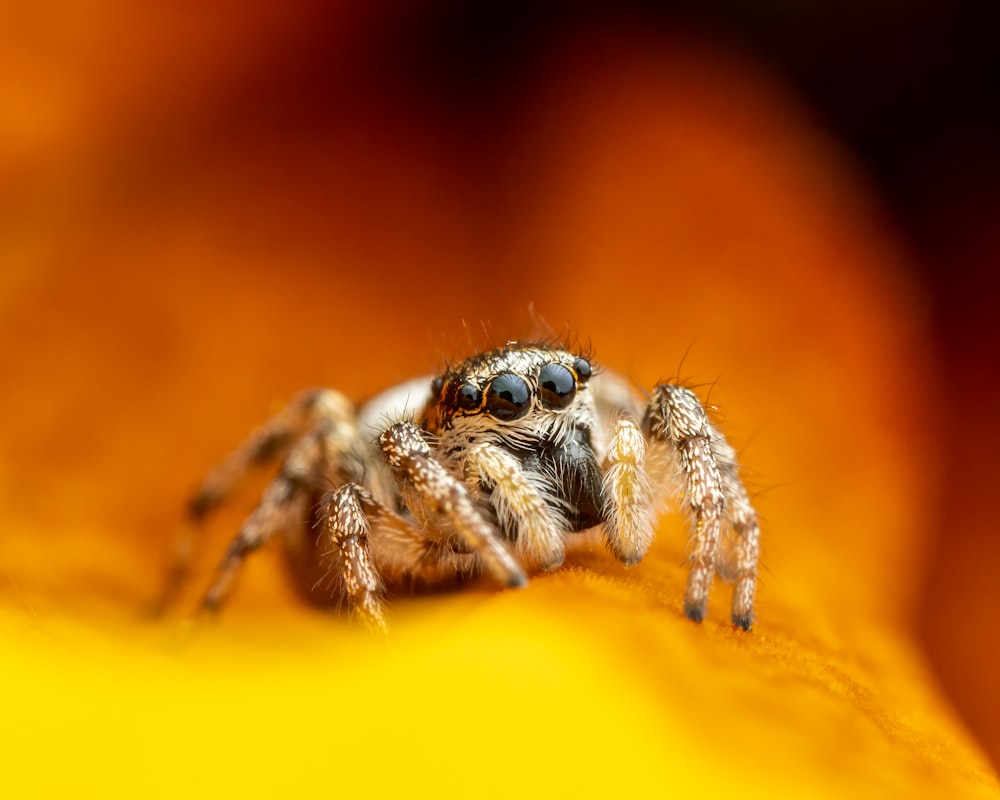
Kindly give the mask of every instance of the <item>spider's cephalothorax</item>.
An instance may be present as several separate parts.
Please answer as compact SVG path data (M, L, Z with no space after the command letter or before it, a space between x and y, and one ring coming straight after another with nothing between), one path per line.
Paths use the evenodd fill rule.
M547 506L544 515L570 533L600 525L603 503L602 478L592 439L596 416L588 382L593 370L588 359L552 347L509 347L481 354L459 364L432 382L431 397L422 420L422 428L435 436L438 461L458 475L472 476L470 492L492 496L496 482L473 474L483 458L511 460ZM517 542L520 516L510 510L501 492L493 503L485 503L486 513L496 516L506 539ZM538 554L547 568L557 566L562 560L561 536L552 535L552 551Z
M527 573L556 568L562 563L568 535L600 526L609 551L628 565L640 561L652 543L658 500L678 493L693 522L691 565L683 607L688 618L702 620L713 575L718 571L733 579L732 622L747 631L752 626L759 537L757 518L741 480L733 449L710 421L702 404L689 389L670 383L656 385L647 401L641 400L620 377L595 370L587 356L551 345L510 343L453 365L442 376L409 382L387 391L357 409L332 389L303 392L208 476L190 506L196 522L228 496L238 478L253 465L283 457L281 470L232 543L203 602L206 608L219 607L246 555L280 533L300 584L348 605L375 627L384 627L384 584L433 584L485 570L506 586L524 585Z

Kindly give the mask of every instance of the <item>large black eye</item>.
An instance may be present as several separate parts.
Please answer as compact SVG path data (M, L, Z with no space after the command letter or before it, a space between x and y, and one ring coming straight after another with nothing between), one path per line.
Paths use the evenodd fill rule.
M487 392L486 409L490 414L500 420L507 421L513 420L524 414L529 409L530 391L528 385L521 377L511 373L502 373L493 379Z
M577 374L581 382L585 382L592 374L592 368L590 363L585 359L581 357L577 357L574 362L573 367Z
M576 391L576 381L572 372L561 364L552 363L542 366L538 377L541 399L544 405L549 408L565 408L572 402Z
M482 401L482 393L477 385L470 383L464 383L457 388L456 395L456 401L459 408L468 411L478 409Z

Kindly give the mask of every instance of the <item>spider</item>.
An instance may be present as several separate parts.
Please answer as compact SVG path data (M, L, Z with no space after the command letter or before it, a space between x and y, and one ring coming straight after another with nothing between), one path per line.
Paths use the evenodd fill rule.
M195 524L230 497L239 479L255 467L281 459L281 468L227 549L201 605L211 612L222 606L247 555L280 535L297 584L305 591L321 591L377 629L385 630L385 585L436 585L484 571L504 587L523 587L528 574L556 569L563 562L568 536L600 526L607 549L627 566L639 562L650 547L661 499L677 494L692 523L690 566L683 606L687 618L701 622L715 572L734 582L730 620L741 630L752 629L760 525L741 479L735 454L691 389L663 382L642 400L622 377L595 369L588 357L558 345L512 342L449 366L441 376L411 381L388 390L357 408L336 390L314 389L299 394L208 475L188 506Z

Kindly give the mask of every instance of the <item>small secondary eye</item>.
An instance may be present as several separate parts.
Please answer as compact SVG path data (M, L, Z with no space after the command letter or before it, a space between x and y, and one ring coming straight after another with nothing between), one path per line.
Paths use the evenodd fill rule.
M474 410L480 407L482 400L482 393L477 385L470 383L464 383L458 387L456 394L456 401L459 407L464 410Z
M580 356L574 360L573 368L577 374L581 382L585 382L592 374L592 368L590 362Z
M572 372L561 364L552 363L542 366L538 377L541 399L544 405L549 408L565 408L572 402L576 391L576 380Z
M440 395L444 384L444 376L439 376L434 378L431 384L431 393L435 398Z
M512 373L501 373L492 380L487 392L486 411L499 420L508 421L516 419L524 414L530 406L530 391L526 382L520 377Z

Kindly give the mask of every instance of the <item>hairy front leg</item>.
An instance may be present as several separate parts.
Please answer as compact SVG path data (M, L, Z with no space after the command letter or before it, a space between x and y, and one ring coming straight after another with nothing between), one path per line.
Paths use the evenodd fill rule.
M465 464L466 481L471 491L478 491L482 487L492 490L491 501L503 531L517 531L516 549L524 564L531 569L553 570L561 565L565 556L565 532L568 527L566 519L551 502L547 501L546 483L541 477L525 471L516 457L499 447L489 444L479 444L469 450Z
M487 522L476 508L465 486L451 475L433 457L417 426L409 422L399 422L384 431L379 440L383 452L408 507L422 524L429 528L444 518L454 530L466 548L477 556L484 568L502 584L509 587L518 587L527 584L525 572L507 549L497 530Z
M632 565L641 560L648 550L654 535L654 509L650 484L645 467L646 444L641 432L634 421L627 419L619 419L607 452L603 484L604 507L603 515L606 546L613 554L627 565Z

